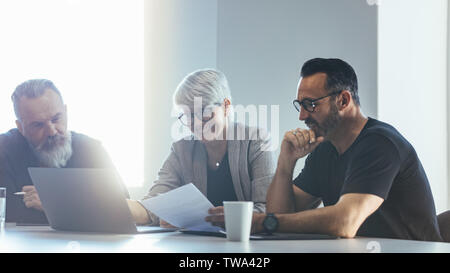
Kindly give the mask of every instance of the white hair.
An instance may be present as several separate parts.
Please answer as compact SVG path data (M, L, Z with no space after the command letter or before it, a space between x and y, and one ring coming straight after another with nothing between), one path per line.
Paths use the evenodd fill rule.
M174 104L177 106L189 107L193 113L194 106L194 98L202 98L202 108L215 104L222 104L225 99L229 99L231 103L231 95L227 79L223 73L214 69L200 69L202 70L197 70L187 75L179 84L174 94Z
M13 103L14 109L17 119L21 119L20 115L19 102L22 97L31 98L36 98L40 97L44 94L47 89L53 90L60 98L62 103L64 103L60 92L56 87L52 81L45 79L33 79L26 81L17 86L11 97Z
M31 148L38 160L40 164L46 167L57 168L61 168L65 166L71 157L73 152L72 147L72 137L69 131L66 135L57 135L53 137L49 138L42 144L36 147L30 142L28 142Z

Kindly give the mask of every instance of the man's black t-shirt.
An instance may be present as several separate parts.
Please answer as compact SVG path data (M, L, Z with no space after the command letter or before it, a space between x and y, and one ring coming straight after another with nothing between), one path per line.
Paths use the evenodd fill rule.
M321 143L307 158L303 169L299 176L294 180L294 184L306 192L322 199L325 207L336 204L341 196L348 193L358 193L371 194L381 197L384 201L378 210L366 219L357 232L358 236L393 238L430 241L442 241L439 230L433 197L426 174L412 145L392 126L370 117L365 126L351 146L341 156L330 142Z
M22 191L22 186L33 185L28 172L28 167L39 167L39 163L28 143L22 135L17 129L13 129L5 133L0 135L0 187L6 187L7 191L6 206L6 221L19 223L42 224L48 223L45 213L32 208L27 208L23 201L23 196L16 196L12 193ZM110 159L100 142L81 134L71 132L72 136L72 155L64 168L114 168ZM125 196L129 197L127 189L122 185Z

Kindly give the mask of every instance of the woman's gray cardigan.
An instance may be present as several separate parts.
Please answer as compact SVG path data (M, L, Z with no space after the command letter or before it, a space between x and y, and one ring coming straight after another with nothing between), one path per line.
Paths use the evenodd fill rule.
M228 140L227 147L228 157L232 181L238 201L254 201L254 211L259 212L265 212L266 193L274 174L275 169L275 165L270 139L264 131L253 127L248 127L234 122L235 132L245 132L245 136L244 140ZM207 154L205 146L200 141L192 139L182 139L172 144L170 153L163 165L158 174L158 178L153 184L148 194L144 199L150 198L158 194L166 192L186 184L192 183L207 197ZM149 224L155 225L159 225L159 220L157 216L148 211L150 222Z

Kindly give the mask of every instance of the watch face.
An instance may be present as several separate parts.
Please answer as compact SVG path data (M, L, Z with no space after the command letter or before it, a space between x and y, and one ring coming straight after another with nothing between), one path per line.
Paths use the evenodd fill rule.
M274 231L277 227L278 223L277 219L273 216L268 216L264 221L264 226L267 230L272 231Z

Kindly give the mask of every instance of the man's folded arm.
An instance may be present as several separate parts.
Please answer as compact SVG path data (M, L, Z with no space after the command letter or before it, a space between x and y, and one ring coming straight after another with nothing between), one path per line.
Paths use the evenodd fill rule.
M364 221L381 206L384 200L380 197L370 194L349 193L341 196L340 200L334 205L316 209L303 211L291 214L281 214L277 215L279 222L278 232L316 233L328 234L346 238L353 238Z

